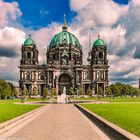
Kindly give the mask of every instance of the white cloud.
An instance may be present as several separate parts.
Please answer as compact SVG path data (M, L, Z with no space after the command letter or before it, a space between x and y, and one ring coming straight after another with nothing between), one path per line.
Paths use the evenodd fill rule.
M77 12L78 15L77 16L78 21L83 22L86 26L86 21L88 24L88 21L94 20L95 25L97 25L110 26L115 23L116 23L119 18L124 15L124 14L127 10L127 6L118 5L118 4L110 0L87 0L86 2L83 0L71 0L70 2L71 8L72 10Z
M19 49L19 47L24 40L25 38L25 33L19 29L18 29L11 27L6 27L8 26L5 27L1 29L0 30L0 46L2 46L10 48L12 47L10 46L15 47L11 49Z
M25 39L25 33L21 30L10 27L5 27L2 29L0 29L0 64L0 78L1 78L12 81L17 81L13 83L19 84L18 83L19 71L18 65L19 67L21 56L21 46ZM4 52L1 53L1 51L2 51Z
M132 0L132 4L135 6L140 5L140 1L138 0Z
M17 2L13 2L9 3L10 2L5 2L1 0L0 3L0 27L4 27L4 26L8 25L9 21L12 20L16 20L18 17L22 15L22 14L20 10Z

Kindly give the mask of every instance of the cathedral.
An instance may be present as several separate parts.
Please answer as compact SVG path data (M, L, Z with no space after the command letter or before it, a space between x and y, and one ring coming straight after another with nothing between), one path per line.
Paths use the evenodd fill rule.
M107 52L107 47L104 41L98 36L97 40L93 44L92 48L87 59L89 63L87 65L83 65L83 57L82 46L76 36L69 32L66 22L66 19L64 19L64 24L61 32L57 33L52 39L49 44L46 51L46 63L40 65L38 59L39 52L38 51L38 47L35 42L31 37L31 36L27 39L24 42L21 49L21 59L19 68L20 70L20 75L19 86L22 92L25 87L29 90L30 95L32 95L34 90L38 91L38 95L42 95L43 89L45 87L49 89L55 88L58 96L62 93L64 86L66 89L66 93L68 94L71 87L75 90L75 95L81 86L84 90L85 95L87 90L91 89L93 94L98 94L99 87L101 87L103 91L104 95L105 95L108 84L109 83L108 78L108 71L109 65L108 67Z

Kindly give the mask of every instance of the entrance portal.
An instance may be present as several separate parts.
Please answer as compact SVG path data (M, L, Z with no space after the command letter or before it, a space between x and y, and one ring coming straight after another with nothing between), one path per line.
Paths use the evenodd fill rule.
M66 89L66 94L69 94L69 90L72 84L71 81L71 77L67 74L61 74L59 78L59 83L58 84L59 90L58 88L59 92L58 92L60 96L63 92L63 87L67 88Z

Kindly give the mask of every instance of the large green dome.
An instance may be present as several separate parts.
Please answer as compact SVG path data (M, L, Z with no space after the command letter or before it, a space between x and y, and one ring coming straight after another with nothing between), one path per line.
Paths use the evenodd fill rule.
M34 39L33 41L31 37L30 37L24 41L24 46L34 46L35 44Z
M67 31L68 27L67 27L65 15L64 16L64 24L62 28L62 32L60 32L53 37L48 47L50 48L54 48L60 46L58 45L63 45L63 44L67 45L71 45L80 49L81 49L81 46L77 38L71 33Z
M81 48L81 46L77 38L71 33L65 30L61 31L63 32L60 32L53 37L49 45L49 48L56 47L60 45L65 44L69 45L70 44L78 48Z
M98 46L105 46L105 42L101 39L98 37L98 39L94 42L93 46L97 47Z

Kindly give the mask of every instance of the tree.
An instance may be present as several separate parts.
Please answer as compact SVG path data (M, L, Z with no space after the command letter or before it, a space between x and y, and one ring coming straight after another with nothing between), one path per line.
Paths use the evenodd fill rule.
M11 97L16 97L17 99L18 93L15 87L14 87L11 92L11 96L10 94Z
M113 97L118 96L129 96L133 97L134 96L138 96L140 94L140 90L137 88L127 84L123 84L123 83L118 82L114 84L112 84L108 87L111 89L113 96Z
M0 80L0 96L2 99L6 99L10 97L11 93L11 88L8 83L4 80Z
M51 91L52 102L56 99L54 98L56 95L56 89L54 88L52 88Z
M51 90L51 95L52 97L56 96L56 90L57 89L53 88Z
M33 89L33 95L36 96L38 95L37 88L35 86Z
M84 90L81 86L78 91L79 95L83 95L84 94Z
M98 97L100 101L100 96L103 96L103 91L101 87L99 87L98 90Z
M9 85L6 85L6 86L3 91L1 96L2 96L3 99L5 99L9 98L11 93L11 89Z
M112 84L111 83L110 88L112 91L113 97L118 96L119 96L121 92L119 86L115 85L116 84Z
M70 95L74 95L75 93L74 88L72 87L70 87L69 91Z
M48 88L44 87L43 90L42 96L42 100L43 100L47 97L49 92L48 93Z
M128 95L129 93L129 86L127 85L123 85L122 90L122 94L120 95Z
M112 91L109 85L106 90L106 93L108 97L112 94Z
M24 86L23 92L23 96L27 97L28 95L29 97L29 90L25 87Z
M86 93L88 96L92 96L92 90L89 88L88 88Z

